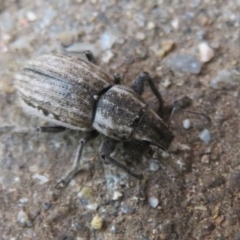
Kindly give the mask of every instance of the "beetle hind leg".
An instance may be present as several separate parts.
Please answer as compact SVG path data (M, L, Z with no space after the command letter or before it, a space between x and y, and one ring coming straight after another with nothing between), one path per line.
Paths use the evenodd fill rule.
M85 137L80 139L76 154L74 160L73 164L70 170L70 171L67 172L66 176L60 179L55 186L55 188L60 189L67 187L69 183L74 177L76 174L82 170L81 165L81 158L83 149L86 143L90 141L91 139L95 138L98 134L98 132L94 130L88 133L87 133Z
M116 145L116 141L115 141L111 139L106 139L108 140L105 140L102 146L101 153L101 158L102 158L104 163L110 163L120 168L127 173L132 176L136 178L141 180L143 179L143 175L142 174L138 174L133 172L126 166L114 159L110 157L110 155L114 150Z
M85 52L84 50L84 53L87 59L91 62L95 64L96 64L96 62L93 54L90 50L86 50Z

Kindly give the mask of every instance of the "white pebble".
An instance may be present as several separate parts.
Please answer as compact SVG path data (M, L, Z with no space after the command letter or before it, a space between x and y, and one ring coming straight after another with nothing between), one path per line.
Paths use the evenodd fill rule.
M180 19L176 18L172 20L171 23L172 27L177 30L179 27L179 20Z
M109 50L107 51L103 54L102 61L105 63L109 63L109 61L113 58L114 54Z
M116 190L113 194L113 196L112 200L117 201L115 200L120 200L118 199L122 198L123 194L121 192L117 191Z
M111 31L107 31L105 32L104 32L101 36L100 40L102 49L107 50L107 49L111 49L113 45L119 38L119 34L117 32Z
M183 126L185 129L189 129L191 127L191 123L189 119L185 119L184 121L183 119Z
M23 198L19 199L19 204L23 204L28 202L28 198Z
M154 172L159 170L160 166L159 167L159 162L157 160L153 159L151 159L149 163L149 170Z
M201 133L200 131L199 137L204 143L208 144L211 140L211 135L209 131L210 130L204 129Z
M140 32L139 31L136 35L136 39L140 40L141 41L145 39L146 37L144 33Z
M31 219L30 221L28 214L24 211L22 210L20 211L19 212L17 217L17 221L24 226L29 227L33 226L32 225Z
M168 88L171 84L171 82L169 78L166 78L161 84L164 88Z
M201 62L208 62L213 58L215 54L212 48L210 47L209 46L206 42L201 42L203 43L200 43L198 47L199 51L199 58Z
M37 18L36 14L34 12L30 11L26 13L26 18L27 16L28 21L35 21Z
M150 197L148 200L148 204L149 203L151 207L156 208L158 206L159 202L159 200L158 199L154 197Z
M148 22L147 25L147 30L151 30L155 28L155 23L153 22Z
M36 173L37 174L35 174L31 177L34 179L38 179L40 182L40 184L44 184L48 182L50 180L48 178L42 175L40 175Z
M202 159L201 157L201 162L203 163L207 163L207 165L210 161L209 155L203 155Z
M98 207L98 204L96 203L92 203L94 204L88 204L86 207L87 209L92 211L96 211Z

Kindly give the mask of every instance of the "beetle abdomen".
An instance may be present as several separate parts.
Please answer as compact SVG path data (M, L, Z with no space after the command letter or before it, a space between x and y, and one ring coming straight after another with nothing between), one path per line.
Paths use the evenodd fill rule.
M86 62L75 57L60 55L47 55L41 57L36 60L30 62L28 66L24 70L23 74L17 76L18 82L17 84L20 96L26 110L47 120L66 127L82 130L91 130L94 113L94 108L96 101L96 97L105 89L114 84L113 78L106 73L102 71L96 66L89 62Z
M140 120L144 113L145 109L147 105L141 97L131 89L120 85L116 85L111 87L108 91L101 96L98 102L95 115L93 126L95 129L109 137L118 140L128 140L131 136L136 126Z

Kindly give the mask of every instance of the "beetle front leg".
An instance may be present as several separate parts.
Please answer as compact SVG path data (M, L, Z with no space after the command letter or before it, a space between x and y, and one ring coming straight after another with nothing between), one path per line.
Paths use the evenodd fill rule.
M147 72L141 72L137 78L135 80L131 87L132 89L140 95L142 95L142 94L144 90L144 82L148 82L151 89L154 94L158 100L159 104L159 109L158 111L161 117L163 110L163 100L160 93L159 92L157 88L151 78Z
M91 139L95 138L98 134L98 132L94 130L88 133L87 133L85 137L80 139L76 154L74 160L73 164L70 170L70 171L67 172L66 176L59 180L56 185L55 187L58 189L60 189L65 188L74 177L81 169L80 162L83 149L86 143L90 141Z
M102 146L101 153L101 158L102 158L104 163L110 163L120 168L124 171L128 173L130 175L136 178L141 180L143 179L143 175L141 174L137 174L133 172L126 166L114 159L110 157L110 154L114 151L117 142L111 139L106 139L108 140L105 140Z

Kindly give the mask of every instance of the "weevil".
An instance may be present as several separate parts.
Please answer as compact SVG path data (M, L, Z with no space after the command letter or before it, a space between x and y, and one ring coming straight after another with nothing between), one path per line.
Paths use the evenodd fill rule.
M159 104L159 113L161 113L163 108L163 101L161 96L148 73L144 72L140 73L131 86L127 87L120 84L121 79L120 75L116 74L112 76L97 66L93 55L91 51L84 51L87 60L83 60L77 57L65 55L45 55L29 62L22 72L17 78L17 86L20 100L25 111L55 124L55 127L40 127L36 130L40 132L59 132L68 128L80 131L87 131L86 136L80 139L79 144L73 165L71 169L66 176L59 181L59 186L66 186L73 177L79 170L81 157L84 146L87 142L95 137L100 133L105 135L106 139L103 143L101 149L101 157L105 163L111 163L122 169L131 175L139 179L143 179L143 174L138 174L132 171L125 165L109 156L114 150L118 141L139 142L143 144L153 145L163 150L167 150L175 137L163 120L161 115L151 109L141 96L144 90L144 83L148 82L152 91L158 100Z

